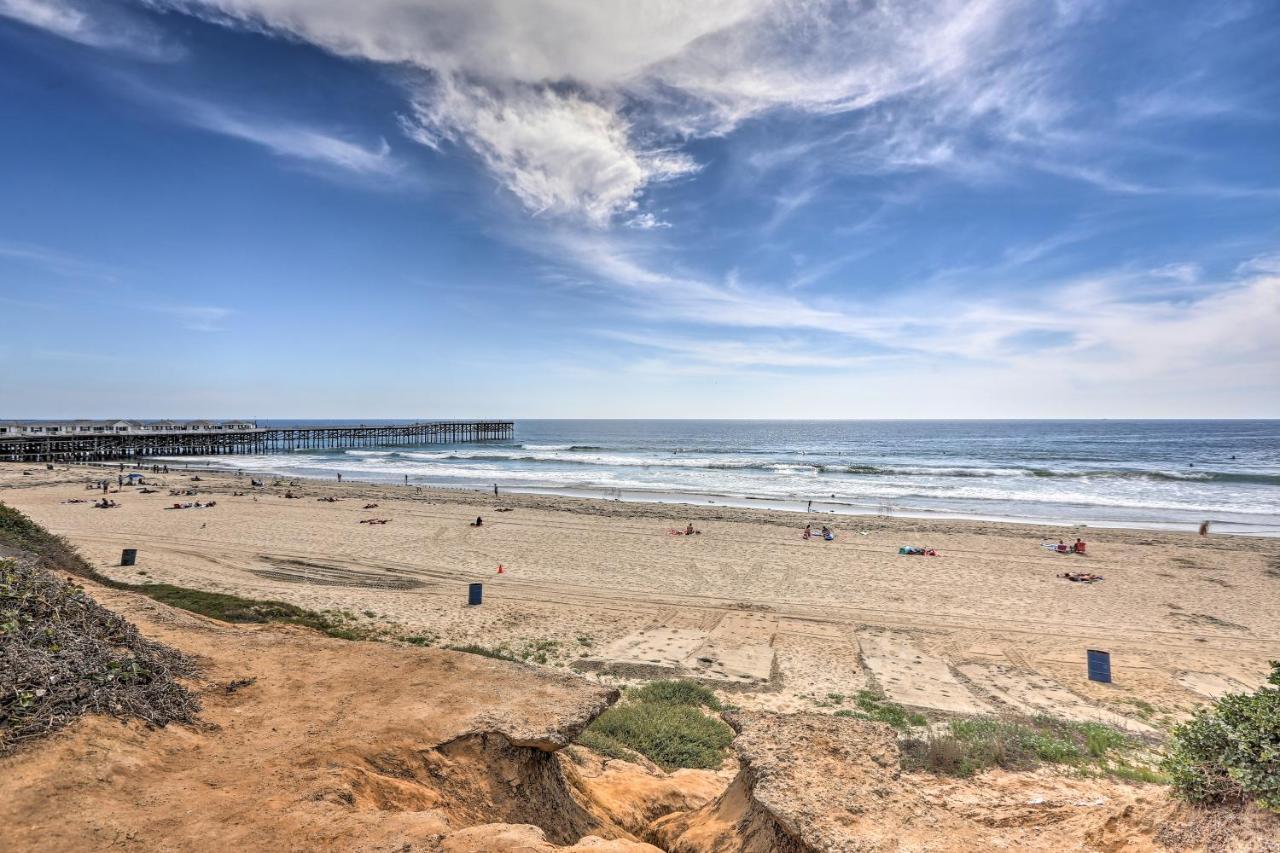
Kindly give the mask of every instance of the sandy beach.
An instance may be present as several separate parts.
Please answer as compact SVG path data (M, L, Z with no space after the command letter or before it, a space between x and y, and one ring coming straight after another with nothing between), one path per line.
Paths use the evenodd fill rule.
M545 666L569 668L610 683L657 675L693 676L734 693L737 705L783 711L834 710L859 689L876 688L905 705L956 714L1013 711L1107 721L1139 731L1165 727L1216 695L1261 684L1268 659L1280 656L1280 541L1149 531L870 517L833 519L794 513L452 491L312 480L272 481L251 490L248 476L183 472L151 477L153 494L115 485L118 469L2 464L0 499L71 540L104 574L128 582L160 582L351 613L358 621L439 644L502 647ZM1115 681L1107 686L1086 679L1085 650L1110 651ZM1040 543L1080 536L1088 542L1087 556L1054 554ZM94 509L89 482L110 479L116 509ZM834 542L800 538L806 521L834 523ZM1064 571L1097 573L1106 580L1084 585L1057 577ZM484 581L484 605L466 606L467 584ZM903 545L938 549L938 557L899 555ZM140 549L136 567L119 567L121 548ZM174 503L212 500L216 507L172 510ZM690 523L702 532L695 536L673 535Z

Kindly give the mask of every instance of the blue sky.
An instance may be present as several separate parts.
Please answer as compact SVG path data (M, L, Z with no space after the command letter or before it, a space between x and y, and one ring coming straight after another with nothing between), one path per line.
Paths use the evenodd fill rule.
M509 417L1280 417L1280 6L1273 2L812 2L605 0L0 0L0 416Z

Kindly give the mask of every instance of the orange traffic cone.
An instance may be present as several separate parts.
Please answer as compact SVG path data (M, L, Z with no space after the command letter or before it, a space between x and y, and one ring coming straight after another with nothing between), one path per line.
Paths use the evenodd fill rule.
M497 569L497 574L504 574L505 572L504 565L500 564Z

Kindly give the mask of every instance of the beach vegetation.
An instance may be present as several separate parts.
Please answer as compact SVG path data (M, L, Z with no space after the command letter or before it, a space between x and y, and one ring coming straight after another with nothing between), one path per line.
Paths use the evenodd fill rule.
M587 748L604 757L627 761L634 763L643 763L643 757L636 752L626 747L620 742L594 729L588 728L577 738L576 743Z
M310 628L337 639L356 640L377 639L376 631L354 625L339 611L318 612L280 601L253 599L232 594L213 592L160 583L122 585L127 589L144 594L164 604L229 623L250 624L280 623Z
M168 605L222 621L234 623L285 623L313 629L334 638L352 640L378 639L378 631L354 626L355 615L347 611L330 611L318 612L279 601L252 599L230 594L205 591L163 583L148 582L137 584L115 580L101 573L82 557L66 539L50 532L18 510L0 503L0 544L34 553L44 568L63 571L111 588L140 593ZM140 570L138 575L147 576L147 572Z
M1252 693L1229 694L1197 712L1191 720L1175 727L1162 768L1171 777L1175 792L1184 799L1201 804L1238 804L1252 801L1265 808L1280 813L1280 661L1273 661L1268 683Z
M714 769L721 766L734 736L732 729L714 713L721 706L711 689L690 680L663 680L628 690L620 702L600 715L577 739L580 744L606 756L632 760L637 753L667 771L683 768Z
M535 663L541 665L547 664L550 657L556 656L559 652L561 645L559 641L547 639L526 640L516 654L521 661Z
M1028 770L1045 764L1070 766L1084 772L1134 781L1164 781L1164 777L1140 760L1141 744L1119 730L1100 724L1069 721L1046 716L1028 718L961 718L951 720L942 731L930 731L924 738L908 739L902 745L904 769L928 771L942 775L968 777L987 769Z
M521 662L506 646L491 648L473 644L465 644L463 645L448 645L444 647L449 650L495 659L516 662Z
M48 735L87 713L109 714L122 719L134 718L155 726L194 721L201 705L179 680L197 675L196 662L173 649L142 637L132 624L98 604L78 583L56 576L42 565L48 551L38 559L0 559L0 685L0 757L29 741ZM45 543L28 540L22 544L41 546ZM0 533L0 541L15 542Z
M721 703L710 688L691 679L653 681L628 691L628 697L634 701L695 707L701 707L713 710L721 710Z
M925 726L928 722L925 716L917 712L908 711L900 705L890 701L875 691L861 690L853 698L857 710L846 708L836 711L834 716L858 719L884 723L899 731L904 731ZM829 707L843 703L846 697L841 694L829 694L827 701L819 703L820 707Z
M112 585L111 581L98 573L75 549L64 537L52 533L15 508L0 502L0 544L32 553L39 557L42 567L51 570L62 571Z
M397 638L399 641L413 645L424 647L433 646L440 639L439 635L432 632L428 632L425 634L420 634L401 636Z

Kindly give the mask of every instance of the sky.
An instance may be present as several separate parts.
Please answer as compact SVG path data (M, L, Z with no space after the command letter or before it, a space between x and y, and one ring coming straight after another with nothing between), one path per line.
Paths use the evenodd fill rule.
M1280 418L1280 5L1272 0L1161 3L1088 0L776 0L0 0L0 417Z

